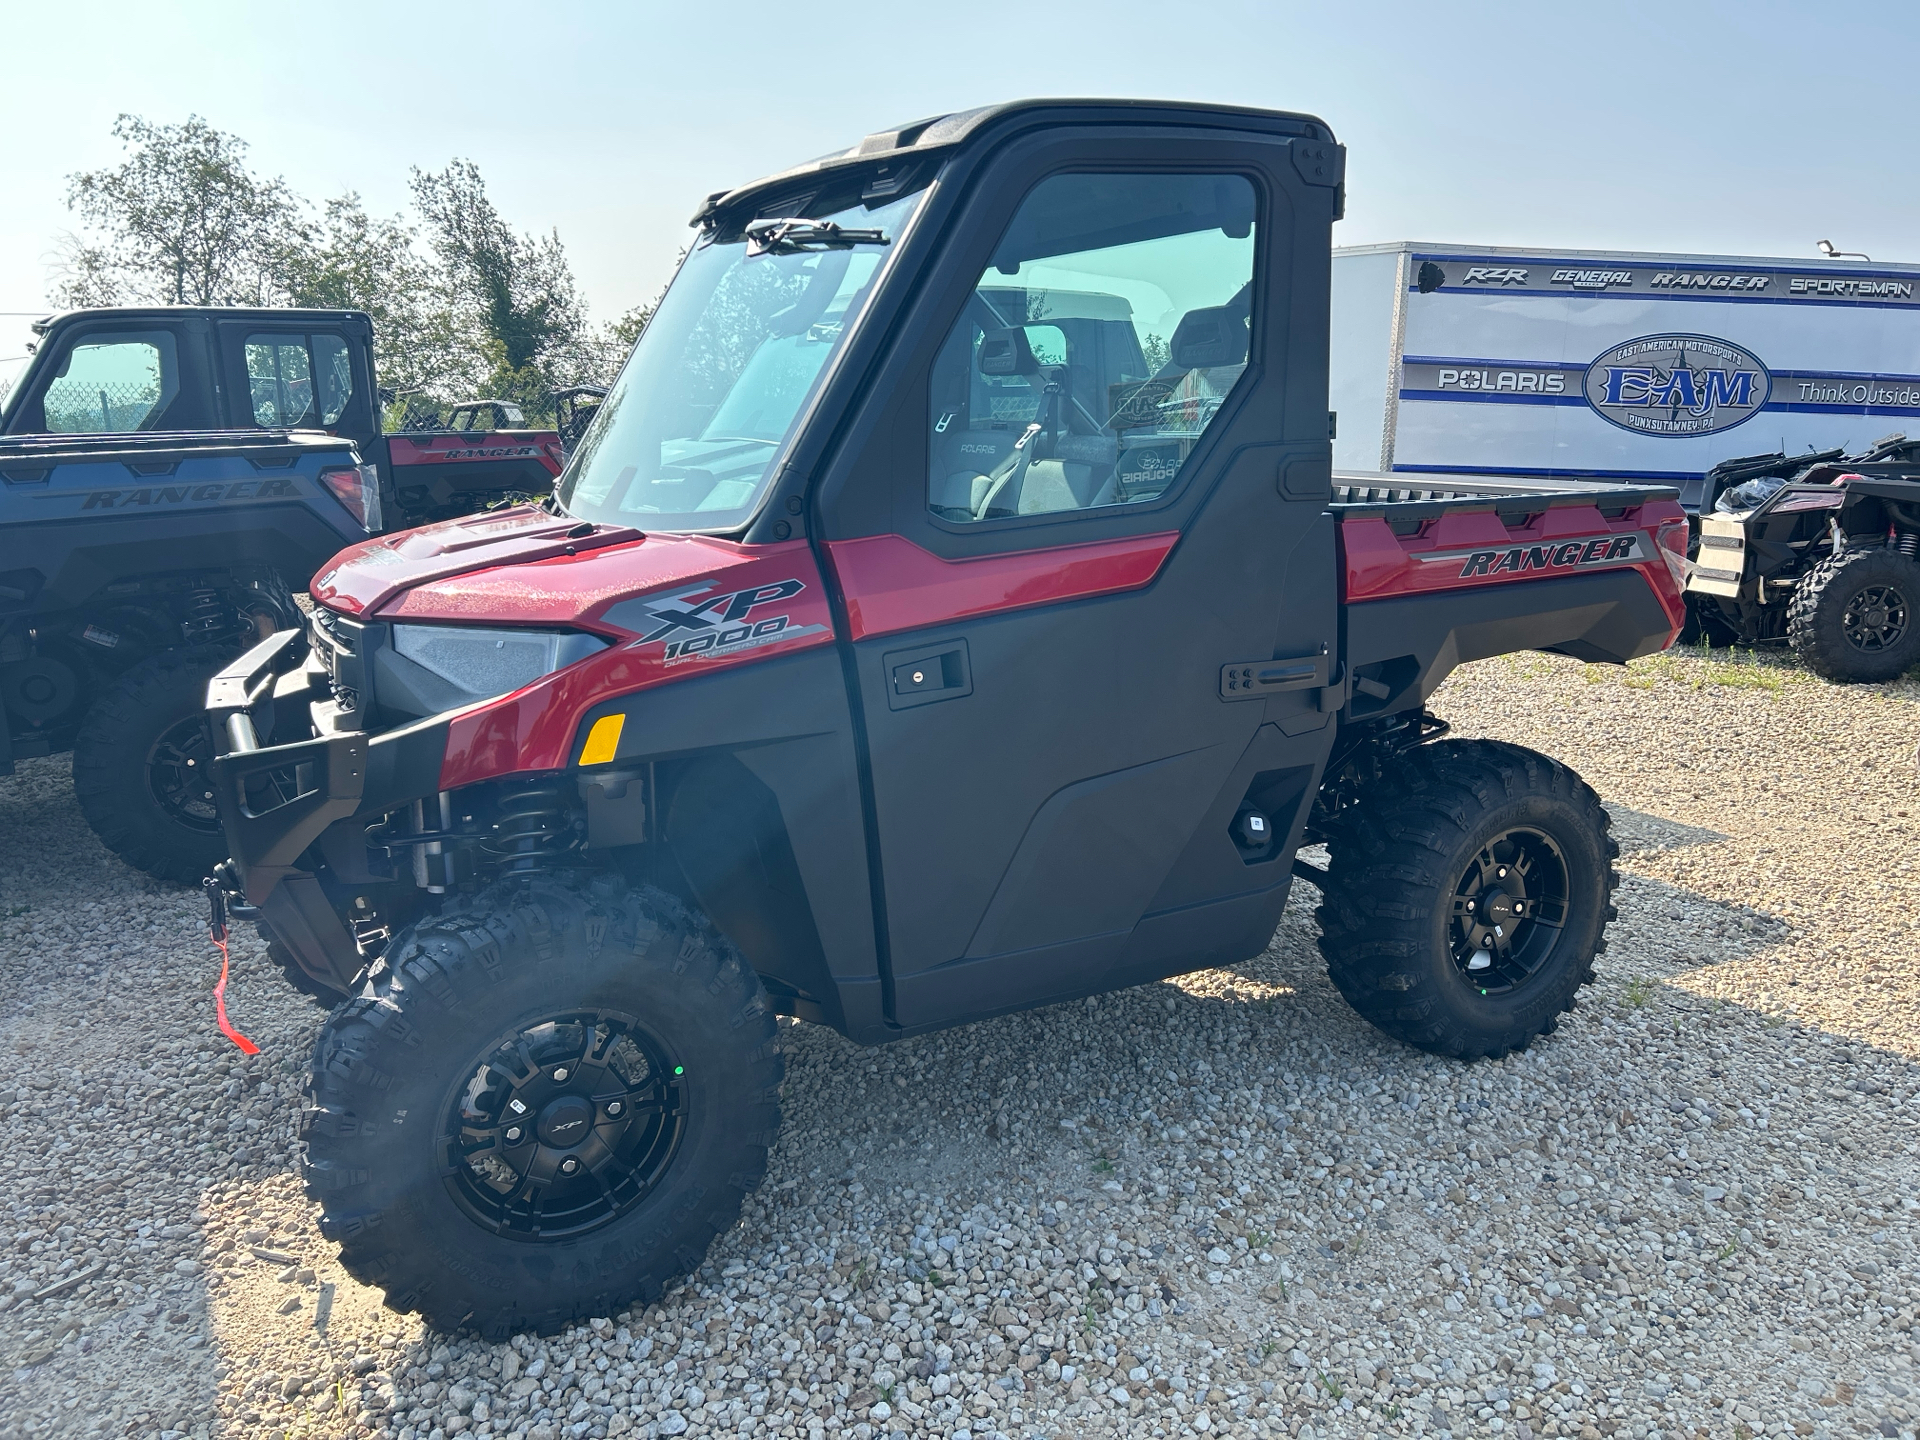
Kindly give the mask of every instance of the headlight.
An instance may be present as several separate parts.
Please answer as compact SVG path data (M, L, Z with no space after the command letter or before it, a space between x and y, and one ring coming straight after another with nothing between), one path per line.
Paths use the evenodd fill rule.
M392 650L477 700L511 692L550 672L566 667L605 648L609 642L585 633L451 627L434 625L395 624L392 633Z

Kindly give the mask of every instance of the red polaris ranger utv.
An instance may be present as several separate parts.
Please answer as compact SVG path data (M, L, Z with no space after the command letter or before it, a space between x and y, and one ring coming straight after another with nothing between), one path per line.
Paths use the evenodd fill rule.
M793 1014L870 1043L1257 956L1269 943L1296 872L1322 891L1323 950L1341 992L1387 1034L1453 1057L1498 1055L1553 1027L1603 948L1616 851L1594 792L1553 759L1505 744L1445 741L1423 702L1459 662L1529 648L1615 663L1665 647L1679 627L1686 520L1670 489L1473 487L1423 492L1336 484L1330 468L1327 362L1330 225L1340 212L1343 149L1305 115L1169 104L1041 101L964 112L869 136L849 151L710 198L693 249L558 483L553 501L358 543L316 577L311 625L260 643L210 685L230 898L307 985L348 994L320 1036L304 1123L306 1178L351 1271L439 1324L498 1334L616 1310L691 1268L760 1179L780 1118L775 1014ZM1293 862L1315 840L1331 851L1325 871Z

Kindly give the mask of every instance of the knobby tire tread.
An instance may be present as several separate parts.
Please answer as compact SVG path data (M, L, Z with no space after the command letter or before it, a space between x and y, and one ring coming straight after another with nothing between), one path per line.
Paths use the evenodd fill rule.
M204 835L170 822L146 790L145 773L129 778L128 768L138 769L153 736L151 717L156 708L170 710L181 701L180 687L190 683L203 698L206 681L233 655L230 649L166 650L139 663L114 682L89 708L75 741L72 763L74 790L85 820L105 846L131 865L157 878L192 884L204 877L227 854L225 836L217 830Z
M705 920L660 891L605 877L544 877L528 888L506 881L397 933L354 995L337 1007L316 1043L301 1130L303 1176L309 1195L323 1203L322 1232L339 1244L342 1264L357 1280L386 1289L389 1309L420 1312L442 1330L468 1326L493 1339L523 1332L551 1333L579 1318L608 1315L657 1299L667 1286L697 1266L713 1240L735 1222L746 1196L760 1185L777 1131L784 1064L771 1005L752 967ZM435 1261L417 1228L425 1206L397 1205L380 1191L395 1163L397 1140L379 1116L406 1088L437 1027L456 1020L485 1028L488 998L534 967L557 987L633 982L699 996L725 1028L724 1054L698 1058L727 1068L743 1104L725 1119L734 1148L723 1172L701 1173L692 1186L675 1179L691 1156L677 1158L658 1191L680 1190L670 1213L650 1212L651 1199L595 1235L605 1236L641 1215L662 1238L640 1263L585 1277L587 1245L552 1266L569 1271L546 1287L527 1275L486 1295ZM478 1241L494 1241L477 1223L463 1219Z
M1788 643L1801 662L1823 678L1838 683L1872 683L1894 679L1920 659L1920 564L1884 548L1849 549L1820 561L1796 584L1788 603L1786 625ZM1859 578L1858 571L1886 568L1889 580L1902 581L1909 609L1908 634L1885 663L1876 664L1849 643L1844 634L1845 593Z
M1592 981L1594 957L1605 950L1604 926L1617 916L1611 899L1620 880L1613 864L1619 852L1597 794L1566 765L1521 746L1484 739L1427 744L1390 762L1363 802L1338 813L1327 828L1328 864L1317 914L1319 945L1333 982L1354 1009L1377 1028L1418 1048L1463 1059L1498 1058L1553 1030L1559 1014L1573 1010L1577 989ZM1570 956L1578 971L1551 1012L1526 1023L1465 1022L1437 991L1443 958L1432 955L1434 906L1448 903L1472 830L1488 813L1511 801L1544 794L1566 805L1599 836L1604 903L1596 939L1589 949Z

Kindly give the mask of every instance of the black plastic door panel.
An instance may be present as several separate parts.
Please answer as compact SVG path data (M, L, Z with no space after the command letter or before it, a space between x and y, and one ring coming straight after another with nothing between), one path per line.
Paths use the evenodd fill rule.
M1270 936L1286 893L1285 844L1251 857L1232 840L1233 817L1250 794L1279 809L1282 832L1297 829L1333 735L1314 687L1247 702L1222 698L1222 668L1237 662L1337 654L1333 529L1326 516L1325 297L1330 198L1301 185L1285 141L1143 136L1012 146L962 209L943 277L910 327L920 350L898 365L891 407L847 481L891 484L892 504L846 503L845 517L890 513L890 524L835 524L832 492L825 497L828 554L841 588L863 723L895 1023L917 1029L1257 953ZM1250 296L1195 292L1171 330L1150 332L1138 348L1115 342L1113 317L1166 302L1129 282L1085 275L1112 255L1092 225L1076 253L1029 264L1010 245L1029 217L1009 212L1049 174L1197 174L1243 176L1257 200ZM1136 463L1123 500L1099 468L1138 437L1100 433L1113 415L1208 415L1189 442L1170 421L1131 450L1183 451L1176 478L1145 495ZM941 438L963 423L978 426L983 473L954 479ZM1101 355L1128 354L1126 374L1080 373L1071 342L1099 322ZM1028 336L955 329L989 287L993 313L1034 321ZM966 385L935 367L965 351L991 407L967 410ZM1024 433L1041 437L1016 486L1007 459ZM1141 398L1141 359L1159 362Z

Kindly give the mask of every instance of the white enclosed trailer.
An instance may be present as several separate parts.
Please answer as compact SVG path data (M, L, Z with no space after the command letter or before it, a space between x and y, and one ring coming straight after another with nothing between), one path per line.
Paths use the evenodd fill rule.
M1647 481L1681 485L1683 504L1696 505L1704 472L1728 457L1844 447L1856 452L1891 431L1920 430L1920 266L1669 254L1495 249L1405 242L1334 250L1331 402L1338 416L1334 466L1339 470Z

